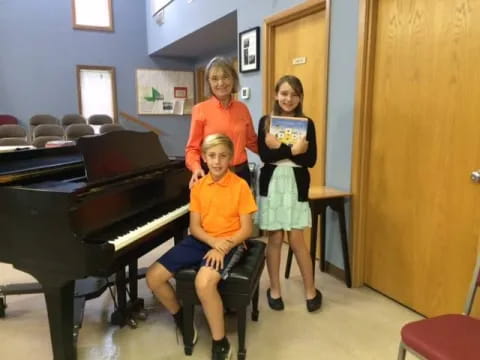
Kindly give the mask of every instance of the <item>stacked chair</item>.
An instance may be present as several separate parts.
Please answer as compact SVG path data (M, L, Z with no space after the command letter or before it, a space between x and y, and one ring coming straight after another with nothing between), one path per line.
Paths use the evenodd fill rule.
M63 116L61 120L61 125L65 128L70 125L73 124L86 124L87 122L85 118L82 115L78 114L67 114Z
M88 119L88 124L91 125L96 125L111 124L113 123L113 119L108 115L104 114L94 114L96 115L91 115Z
M20 125L16 124L7 124L3 125L0 125L0 146L23 145L28 145L27 137L27 133L24 127Z
M0 114L0 125L11 124L18 124L18 120L15 116L6 114Z
M50 141L59 141L64 140L64 130L62 126L58 124L59 123L55 124L43 124L35 125L33 129L32 145L38 148L45 147L46 143Z
M102 125L101 125L99 130L100 134L108 133L108 132L124 130L124 127L119 124L104 124Z
M67 140L70 140L75 141L79 138L83 136L90 135L94 135L94 130L90 125L77 123L78 124L72 124L67 126L65 130L65 135Z

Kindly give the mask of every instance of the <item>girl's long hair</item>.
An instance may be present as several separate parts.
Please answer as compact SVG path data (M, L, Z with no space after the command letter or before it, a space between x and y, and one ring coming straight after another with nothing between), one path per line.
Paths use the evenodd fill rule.
M303 96L304 98L303 86L300 80L296 76L292 75L283 75L277 82L274 89L276 94L278 94L280 88L285 82L289 84L295 92L300 98L300 101L294 111L294 117L305 117L303 110ZM277 100L275 98L272 114L275 115L281 115L282 110ZM265 132L268 133L270 128L270 116L268 116L265 122Z

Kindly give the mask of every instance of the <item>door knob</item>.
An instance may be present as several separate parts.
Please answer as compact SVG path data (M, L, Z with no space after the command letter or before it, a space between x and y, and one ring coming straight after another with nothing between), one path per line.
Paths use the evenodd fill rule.
M480 169L476 170L471 173L471 180L476 183L480 183Z

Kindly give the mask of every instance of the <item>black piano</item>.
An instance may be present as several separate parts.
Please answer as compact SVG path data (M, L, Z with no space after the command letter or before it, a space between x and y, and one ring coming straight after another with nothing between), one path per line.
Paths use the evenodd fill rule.
M117 297L116 319L121 326L128 316L128 308L140 304L137 295L137 258L173 237L177 240L183 237L188 227L189 173L181 159L173 160L168 158L155 134L129 131L119 131L97 136L81 137L75 146L19 151L0 154L0 260L34 276L41 286L46 300L54 359L76 359L73 330L75 284L88 277L107 278L116 273ZM130 303L126 299L126 283L129 287Z

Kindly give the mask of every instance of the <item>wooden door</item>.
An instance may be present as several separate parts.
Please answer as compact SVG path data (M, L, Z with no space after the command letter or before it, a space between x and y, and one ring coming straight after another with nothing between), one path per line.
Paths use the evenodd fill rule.
M470 178L471 171L480 168L480 68L478 64L480 51L480 1L430 0L403 1L384 0L370 2L375 20L372 35L371 75L369 123L366 187L366 196L361 200L364 204L365 282L373 288L427 316L450 312L461 312L476 256L480 219L480 185L473 183Z
M303 105L304 113L314 121L316 131L317 153L317 163L310 171L311 179L311 185L325 185L325 145L328 51L329 27L329 12L328 1L322 0L313 0L304 3L268 18L265 21L264 35L265 41L263 61L265 67L264 74L264 113L270 113L274 102L274 87L277 80L282 76L288 74L297 76L301 80L304 90L304 98ZM310 248L310 232L308 228L304 235L305 241Z
M288 74L297 76L301 80L305 94L303 103L304 113L315 121L318 153L318 159L315 167L310 170L312 185L324 185L324 159L325 137L326 77L326 44L327 40L326 33L326 22L325 11L318 11L308 15L288 22L275 27L275 32L273 41L274 45L272 53L274 59L272 81L269 85L272 97L270 104L273 102L275 82L282 76Z

